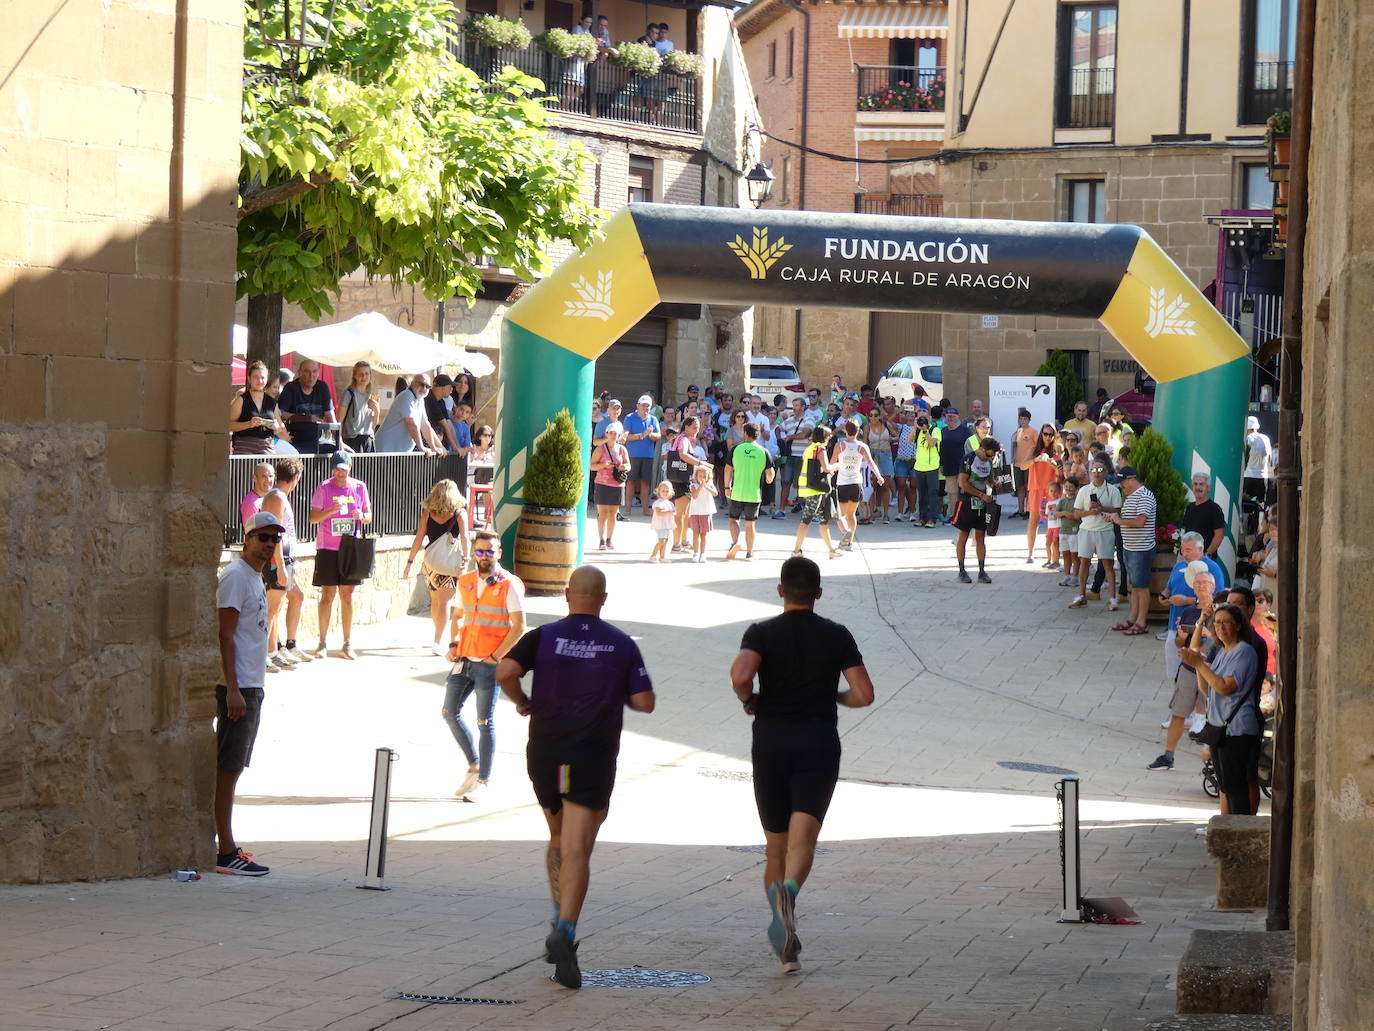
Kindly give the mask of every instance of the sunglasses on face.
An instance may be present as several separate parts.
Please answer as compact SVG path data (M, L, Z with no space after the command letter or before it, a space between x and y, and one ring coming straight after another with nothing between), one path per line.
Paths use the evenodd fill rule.
M271 543L275 544L281 542L283 538L283 534L275 534L257 533L253 535L260 541L266 543Z
M473 555L477 557L489 557L495 555L495 549L473 549Z

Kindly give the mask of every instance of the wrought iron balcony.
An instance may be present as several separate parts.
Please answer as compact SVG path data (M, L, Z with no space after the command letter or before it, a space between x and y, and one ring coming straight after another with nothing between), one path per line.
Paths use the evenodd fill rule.
M1071 69L1064 84L1066 88L1061 98L1058 128L1094 128L1109 127L1114 124L1115 100L1114 67Z
M1276 110L1291 110L1293 94L1293 61L1277 61L1273 62L1257 62L1253 64L1242 94L1241 124L1251 125L1265 123Z
M942 195L936 194L921 194L896 193L887 195L855 194L855 213L872 214L939 217L943 214Z
M945 68L885 65L871 66L855 65L857 85L857 111L943 111L945 107Z

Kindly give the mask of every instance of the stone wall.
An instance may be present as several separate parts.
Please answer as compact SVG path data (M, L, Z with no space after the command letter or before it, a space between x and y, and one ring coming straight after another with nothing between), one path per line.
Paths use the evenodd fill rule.
M1374 45L1374 21L1367 4L1349 0L1319 4L1315 50L1314 115L1304 289L1302 435L1303 494L1300 548L1298 754L1293 913L1297 944L1296 1029L1341 1031L1374 1027L1374 972L1365 945L1374 926L1374 880L1368 859L1374 852L1374 640L1367 630L1374 605L1366 594L1350 586L1364 581L1374 567L1369 541L1374 499L1352 471L1348 429L1374 417L1374 352L1368 341L1369 312L1374 308L1374 228L1369 168L1374 158L1374 70L1366 59Z
M49 881L131 876L206 864L213 856L213 686L218 676L214 592L229 375L227 347L233 300L242 4L234 0L200 2L181 27L173 0L7 4L0 48L0 182L0 375L7 387L0 399L0 839L7 847L0 880Z
M1259 143L1125 149L1061 148L969 156L944 168L944 213L950 217L1058 221L1066 219L1066 181L1095 177L1105 181L1105 221L1141 225L1200 288L1215 279L1218 230L1205 222L1204 215L1239 206L1239 168L1243 163L1264 162L1264 151ZM1133 364L1128 353L1096 321L1032 316L1000 316L996 329L982 329L981 316L944 315L945 394L962 406L986 393L988 375L1031 374L1054 348L1088 351L1087 395L1102 386L1112 397L1133 387Z

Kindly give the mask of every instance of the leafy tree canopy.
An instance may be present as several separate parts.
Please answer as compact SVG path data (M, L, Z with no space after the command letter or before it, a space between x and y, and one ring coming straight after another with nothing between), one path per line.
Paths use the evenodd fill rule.
M414 284L435 300L474 296L481 284L474 257L480 255L531 280L547 271L547 247L559 239L583 248L592 236L595 212L580 199L579 188L589 156L576 144L566 149L551 139L542 83L509 67L492 82L484 82L448 51L453 6L446 0L338 0L328 41L322 48L293 51L264 42L285 37L278 4L263 21L255 0L245 0L245 63L239 192L238 295L281 295L315 319L331 309L342 278L356 270ZM308 0L316 37L323 35L326 0ZM293 71L289 59L298 52L301 65Z

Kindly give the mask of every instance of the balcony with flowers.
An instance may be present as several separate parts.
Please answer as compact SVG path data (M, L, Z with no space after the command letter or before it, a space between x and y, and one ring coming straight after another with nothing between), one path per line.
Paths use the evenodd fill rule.
M946 83L944 67L891 65L856 65L857 96L856 133L860 138L877 139L938 140L942 137L945 120Z

